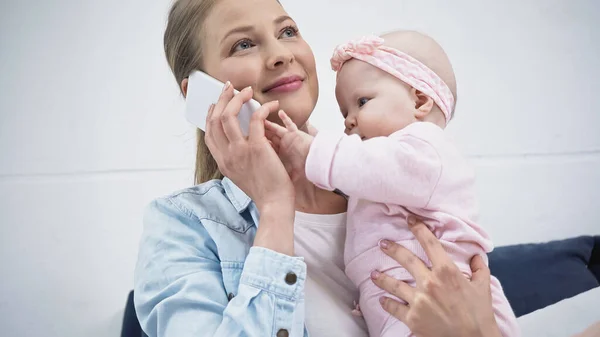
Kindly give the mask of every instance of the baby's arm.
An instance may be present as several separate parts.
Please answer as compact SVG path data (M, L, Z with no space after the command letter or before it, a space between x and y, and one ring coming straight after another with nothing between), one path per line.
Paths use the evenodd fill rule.
M320 132L315 138L310 147L310 151L306 160L306 177L321 188L329 190L338 189L349 196L384 203L398 204L408 207L426 208L441 175L442 165L437 150L425 138L412 133L401 133L387 137L378 137L363 141L356 135L335 134Z

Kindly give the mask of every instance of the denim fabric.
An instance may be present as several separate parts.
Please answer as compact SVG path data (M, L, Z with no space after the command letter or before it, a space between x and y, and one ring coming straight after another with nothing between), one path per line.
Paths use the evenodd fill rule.
M247 196L228 179L211 181L153 201L145 211L144 227L135 274L134 297L135 309L129 300L121 337L143 337L140 327L151 337L254 336L275 336L284 329L291 336L309 336L304 326L304 284L306 277L306 266L302 258L288 256L265 249L252 246L259 218L256 207ZM539 244L528 244L498 247L489 256L491 271L501 282L507 297L516 315L521 316L598 286L600 269L600 237L580 237Z
M247 196L228 179L211 181L156 200L147 207L144 219L144 228L135 272L134 303L141 327L150 336L172 337L233 336L284 336L301 337L305 335L304 320L304 285L306 277L306 265L301 257L292 257L259 247L251 247L259 218L257 209Z

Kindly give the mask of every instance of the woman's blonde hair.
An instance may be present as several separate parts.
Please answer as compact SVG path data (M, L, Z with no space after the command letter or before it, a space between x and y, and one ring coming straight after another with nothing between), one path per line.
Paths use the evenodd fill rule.
M193 70L203 70L203 55L201 45L203 34L203 25L210 12L218 0L175 0L170 10L166 29L164 35L164 50L170 67L180 88L182 82ZM204 140L205 133L197 128L197 146L194 184L200 184L213 179L222 179L223 175L220 171Z

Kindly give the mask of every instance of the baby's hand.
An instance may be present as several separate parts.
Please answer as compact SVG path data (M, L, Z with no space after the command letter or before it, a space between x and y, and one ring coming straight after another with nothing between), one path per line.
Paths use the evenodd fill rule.
M285 127L269 121L265 121L266 135L279 155L284 165L287 169L293 182L305 176L305 166L310 147L314 137L298 129L297 125L291 120L283 110L279 110L279 115Z

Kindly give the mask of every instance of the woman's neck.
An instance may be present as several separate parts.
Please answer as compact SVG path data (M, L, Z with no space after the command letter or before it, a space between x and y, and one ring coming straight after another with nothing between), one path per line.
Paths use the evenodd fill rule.
M316 186L305 178L302 178L295 182L294 185L296 192L296 199L295 206L297 211L314 214L334 214L346 212L347 208L347 200L342 196L335 193L317 188Z

